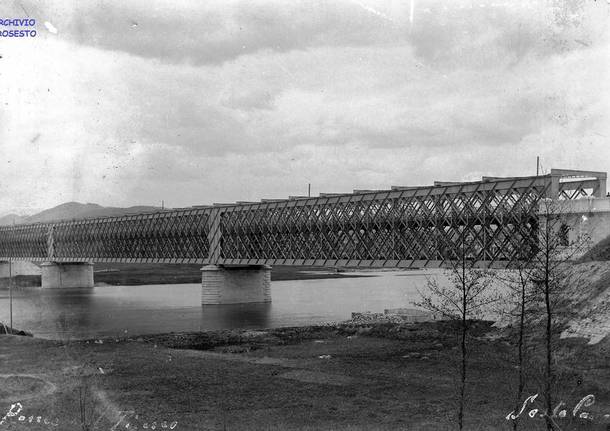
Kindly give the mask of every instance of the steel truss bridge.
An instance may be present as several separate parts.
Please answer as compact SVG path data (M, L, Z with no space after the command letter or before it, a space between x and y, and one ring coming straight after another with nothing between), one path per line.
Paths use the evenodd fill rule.
M355 267L439 267L458 259L462 249L467 258L481 266L503 267L514 261L528 258L537 251L539 221L538 206L542 199L576 199L586 196L606 196L606 172L554 170L548 175L510 178L485 177L479 182L457 183L435 182L434 186L398 187L381 191L355 191L351 194L322 194L318 197L292 197L288 199L213 205L162 211L153 213L12 226L0 228L0 261L15 260L70 262L193 263L224 265L293 265Z

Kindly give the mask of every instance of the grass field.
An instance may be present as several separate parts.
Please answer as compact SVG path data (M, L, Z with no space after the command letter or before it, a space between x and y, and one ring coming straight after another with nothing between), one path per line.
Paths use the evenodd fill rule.
M364 326L344 325L321 327L286 328L263 331L226 331L190 334L168 334L136 339L80 342L54 342L14 336L0 336L0 355L3 359L4 385L0 385L0 406L6 413L17 400L23 405L20 415L46 418L60 430L109 429L151 429L154 421L156 428L187 430L436 430L455 429L456 340L453 330L445 322L404 325L386 324ZM514 407L514 349L509 340L500 336L486 323L479 323L474 332L466 416L466 430L507 430L511 427L505 417ZM558 401L564 401L570 414L560 421L562 430L606 430L610 419L604 417L610 410L609 339L594 346L573 339L562 341L558 365L561 370ZM596 403L583 409L594 415L594 419L571 419L572 408L587 394L595 394ZM10 430L49 429L42 426L21 422L14 416L3 426ZM523 430L543 429L543 419L525 417L520 425ZM538 391L535 366L525 392L531 396Z

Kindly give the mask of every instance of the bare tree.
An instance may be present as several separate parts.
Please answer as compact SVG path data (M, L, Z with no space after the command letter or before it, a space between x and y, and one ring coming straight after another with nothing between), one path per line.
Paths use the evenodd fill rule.
M446 273L449 284L444 286L437 278L428 278L425 292L420 291L421 301L413 304L443 316L445 318L457 322L456 326L458 331L460 347L460 378L457 419L459 429L462 430L464 426L465 390L466 388L469 351L467 340L470 328L470 322L482 316L486 306L496 301L498 296L488 293L492 278L487 270L474 268L472 261L468 259L464 236L462 233L461 244L458 255L458 260L452 262L452 266Z
M527 279L531 281L536 299L540 306L544 322L544 385L543 392L545 401L547 429L552 430L556 428L552 418L554 385L555 381L554 340L561 332L570 312L569 302L566 296L568 290L584 284L582 277L574 268L574 260L584 252L590 245L590 239L588 233L579 232L574 237L570 238L570 227L575 223L567 220L568 214L564 207L564 202L547 200L540 204L539 250L527 267Z
M522 397L524 392L526 379L526 364L527 360L526 355L526 337L528 330L528 326L532 312L531 306L534 302L535 298L528 270L529 260L522 260L514 263L508 270L497 276L497 279L507 288L501 308L496 309L498 313L506 315L511 321L516 322L517 354L517 387L515 393L515 412L519 411L522 401ZM518 425L519 417L514 417L512 425L514 430L518 430Z

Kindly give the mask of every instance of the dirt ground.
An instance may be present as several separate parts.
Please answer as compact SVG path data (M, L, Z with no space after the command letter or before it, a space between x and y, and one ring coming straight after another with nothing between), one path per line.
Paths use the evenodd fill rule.
M191 334L171 334L124 340L105 339L82 342L57 342L10 335L0 336L0 413L4 418L0 430L123 430L146 429L211 430L432 430L455 429L455 390L458 351L453 331L441 322L404 325L388 324L363 326L353 325L278 329L266 331L226 331ZM569 415L560 419L561 429L607 430L610 419L610 394L609 339L592 346L581 340L562 340L558 402L564 401ZM486 324L480 323L472 340L472 367L467 394L466 430L508 430L511 424L504 417L514 409L514 347ZM592 414L594 419L570 419L574 408L588 394L595 395L595 403L581 410ZM520 430L543 429L543 419L525 417L537 404L527 404ZM532 396L538 391L534 367L525 393Z

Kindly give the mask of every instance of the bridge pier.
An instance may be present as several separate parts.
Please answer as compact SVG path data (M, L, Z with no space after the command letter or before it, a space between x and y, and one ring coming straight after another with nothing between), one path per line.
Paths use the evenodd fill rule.
M94 287L93 267L93 263L83 262L72 262L66 263L50 262L46 262L41 265L41 284L42 288L63 288Z
M271 267L266 265L246 266L234 266L206 265L201 269L202 273L202 295L201 299L202 305L234 304L243 303L260 303L271 302L271 293L270 289L271 279Z
M11 263L7 261L0 261L0 279L9 278L10 274L10 267Z
M26 261L0 261L0 287L8 287L9 283L9 277L13 277L13 278L21 276L33 277L40 276L41 272L40 268L32 262ZM26 281L26 283L36 283L35 279L30 281ZM14 281L12 282L16 283L18 282Z

